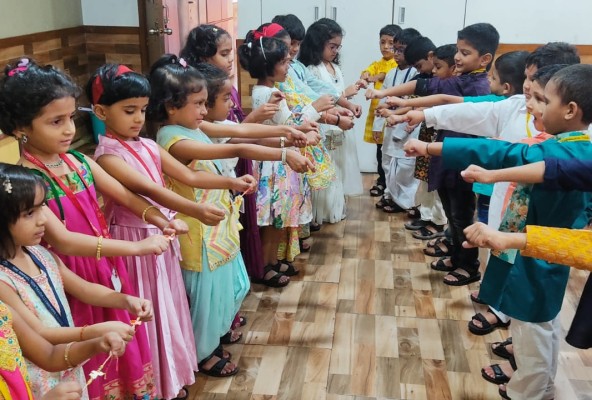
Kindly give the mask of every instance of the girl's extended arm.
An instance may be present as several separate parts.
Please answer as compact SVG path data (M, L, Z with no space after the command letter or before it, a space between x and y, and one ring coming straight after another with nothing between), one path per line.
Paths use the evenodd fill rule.
M263 138L284 137L290 140L305 140L304 134L300 132L292 127L285 125L267 125L255 123L229 124L217 124L204 121L200 123L200 130L210 137L222 137L245 138Z
M461 103L465 102L463 97L443 94L436 94L432 95L426 96L409 99L393 96L387 98L386 103L391 106L402 107L431 107L440 105Z
M225 215L223 210L217 208L211 205L197 203L187 199L155 182L151 179L132 168L130 168L125 161L117 156L108 154L100 156L97 161L104 169L108 173L132 192L146 197L165 207L195 218L207 224L217 223L223 219ZM173 158L163 150L160 155L167 155L166 161L162 159L163 172L169 175L169 164L166 162ZM250 187L244 188L237 185L229 188L227 184L224 188L243 191ZM203 183L209 180L202 175L200 182L191 182L196 184L190 186L201 187L198 183ZM211 212L218 213L218 219L211 220ZM180 167L184 168L191 174L191 170L173 159ZM214 177L217 177L213 174L208 174Z
M74 256L78 256L95 257L97 250L98 238L94 236L69 231L53 212L48 207L44 207L46 219L44 240L59 252L63 254ZM106 257L119 256L137 256L153 254L159 255L168 249L169 243L168 239L161 235L155 235L138 242L133 242L103 238L102 243L101 254Z
M406 155L410 157L425 156L440 156L442 153L443 143L439 142L424 142L417 139L410 139L405 143L404 148Z
M111 176L98 164L92 159L85 157L90 167L95 180L96 185L99 191L105 196L109 197L122 206L126 207L138 216L144 216L146 221L156 226L163 231L170 228L172 222L167 219L157 208L150 208L145 214L144 211L149 207L153 205L140 196L131 192L117 180ZM183 229L180 233L186 233L187 229Z
M545 166L545 162L543 161L520 166L496 170L488 170L475 165L471 165L461 173L464 180L471 183L476 182L486 183L505 182L534 183L540 183L544 181Z
M398 97L415 94L415 92L417 81L415 80L406 83L379 90L373 89L367 89L366 94L366 99L380 99L387 96L398 96Z
M65 354L67 345L53 345L46 340L34 329L16 312L12 312L13 324L14 331L19 341L24 357L43 369L50 372L54 372L66 370L70 367L66 361ZM117 356L123 355L125 345L119 336L114 334L109 334L103 337L72 344L69 349L68 354L68 360L71 365L78 365L87 359L99 353L112 351Z

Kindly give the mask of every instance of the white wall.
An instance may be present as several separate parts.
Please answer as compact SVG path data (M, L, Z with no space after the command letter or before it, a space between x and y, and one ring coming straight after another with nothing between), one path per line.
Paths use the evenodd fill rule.
M34 33L74 27L82 25L82 15L80 1L64 0L0 0L0 7L2 18L0 25L0 38L5 38L19 36Z
M83 25L105 26L128 26L139 27L138 4L136 0L80 0L82 8L82 21Z

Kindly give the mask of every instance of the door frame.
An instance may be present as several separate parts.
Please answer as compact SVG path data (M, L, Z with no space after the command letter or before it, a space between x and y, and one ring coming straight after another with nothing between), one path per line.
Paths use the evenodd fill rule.
M146 5L145 0L137 0L138 7L139 27L139 46L141 61L142 68L142 72L147 73L149 66L148 55L147 32L146 9Z

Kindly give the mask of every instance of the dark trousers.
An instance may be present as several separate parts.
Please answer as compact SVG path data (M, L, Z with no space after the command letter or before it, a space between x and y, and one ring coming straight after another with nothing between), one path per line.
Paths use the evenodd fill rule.
M465 236L463 230L473 223L476 206L476 201L475 194L470 190L463 190L447 188L439 188L438 193L442 202L443 208L448 219L450 232L453 245L451 251L451 261L453 266L457 268L461 268L467 271L472 275L476 273L479 267L478 254L478 248L467 249L462 247Z
M380 186L386 187L386 181L385 172L382 166L382 144L377 144L376 159L378 164L377 171L379 176L377 180L377 185L382 185Z

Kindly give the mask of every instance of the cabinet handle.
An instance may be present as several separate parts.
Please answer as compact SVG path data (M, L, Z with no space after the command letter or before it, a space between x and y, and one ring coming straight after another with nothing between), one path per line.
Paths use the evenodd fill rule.
M319 17L319 7L317 6L315 7L314 8L314 20L317 21L318 21Z
M337 18L337 7L332 7L332 18L335 22Z
M399 11L398 22L400 24L404 24L405 22L405 7L399 7Z

